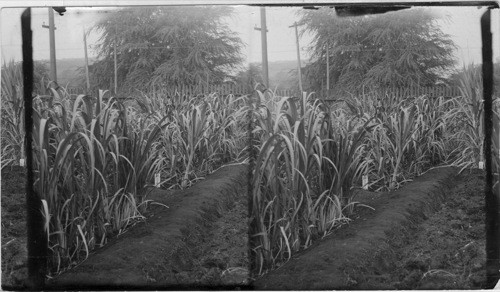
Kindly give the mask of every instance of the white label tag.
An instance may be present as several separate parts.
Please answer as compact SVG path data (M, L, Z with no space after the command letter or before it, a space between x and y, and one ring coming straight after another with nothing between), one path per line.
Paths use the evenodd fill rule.
M20 159L19 161L19 165L22 167L26 166L25 165L25 159Z
M161 180L160 176L160 173L156 173L155 176L155 187L159 188L160 186L160 178Z
M484 162L482 161L480 161L478 167L479 165L479 169L484 169Z
M363 175L362 178L362 187L364 190L368 190L368 175Z

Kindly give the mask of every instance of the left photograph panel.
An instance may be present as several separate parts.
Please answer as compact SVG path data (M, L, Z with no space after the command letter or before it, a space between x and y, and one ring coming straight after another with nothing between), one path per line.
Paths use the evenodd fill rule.
M258 8L239 6L146 6L97 8L59 7L31 8L5 8L1 10L1 248L2 288L9 290L33 288L33 263L37 261L43 289L86 289L246 288L251 283L248 232L249 155L251 147L252 86L245 74L249 65L248 42L254 30L251 15L258 13ZM29 20L32 46L28 53L23 45L29 39L21 23L21 18ZM31 121L26 122L26 106L31 103ZM47 245L46 252L38 253L31 247ZM32 63L32 74L26 74L27 64Z

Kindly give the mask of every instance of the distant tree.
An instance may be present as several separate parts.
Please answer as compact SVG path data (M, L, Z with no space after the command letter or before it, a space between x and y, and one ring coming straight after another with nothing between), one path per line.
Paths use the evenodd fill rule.
M190 85L194 84L222 82L235 67L241 62L240 51L242 44L241 40L229 28L223 21L225 17L231 16L232 7L202 6L198 7L151 7L123 9L108 15L93 28L102 33L97 46L99 60L91 66L92 78L92 83L103 88L108 88L113 84L114 72L114 44L117 48L118 78L119 86L126 89L137 88L141 89L155 84L160 85Z
M322 8L318 10L304 10L301 14L301 21L305 26L304 32L312 33L314 37L310 50L312 56L311 63L305 68L304 72L312 88L316 90L321 89L322 83L326 83L326 46L329 46L330 68L330 84L338 89L351 90L359 89L363 86L374 87L386 87L390 86L401 87L413 84L431 85L443 80L442 73L449 69L455 62L452 56L455 46L449 35L442 32L437 23L439 16L424 8L406 10L377 15L371 15L356 17L338 17L333 8Z

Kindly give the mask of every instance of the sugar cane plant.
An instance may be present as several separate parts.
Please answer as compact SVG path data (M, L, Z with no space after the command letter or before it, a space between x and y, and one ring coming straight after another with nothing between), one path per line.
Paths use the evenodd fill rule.
M475 108L458 107L459 97L450 98L421 96L401 98L393 96L389 98L375 98L350 96L342 100L342 104L330 107L324 105L311 95L300 98L277 97L270 93L256 92L254 107L255 136L259 140L258 153L253 179L251 233L256 242L253 251L257 264L257 274L262 273L289 259L298 250L306 248L316 239L327 234L335 226L348 220L348 215L356 203L353 198L353 189L361 187L361 176L367 175L370 181L369 188L373 190L394 190L431 167L442 164L457 165L469 160L460 157L461 147L468 144L463 134L457 134L457 119L464 116L472 118L467 112Z
M459 142L461 150L454 164L464 169L471 166L477 166L480 161L484 161L482 150L483 150L484 131L483 126L483 97L482 78L481 71L472 64L467 67L464 66L463 71L460 76L460 87L461 96L457 97L454 106L455 118L453 124L456 128L455 135L455 139Z
M2 158L1 162L2 168L22 158L24 154L24 111L22 67L12 62L3 65L1 77L1 119L2 123L1 132L1 144Z
M162 181L162 185L172 188L178 187L185 188L189 186L199 178L213 171L224 164L237 159L241 161L245 159L245 125L244 118L248 108L244 104L245 96L237 97L230 95L224 96L214 93L200 98L196 97L183 104L179 104L168 97L155 95L150 99L146 93L139 101L141 107L147 114L152 107L157 109L154 114L160 116L165 115L168 123L159 139L162 146L162 159L160 171L166 179Z
M352 179L359 173L363 165L358 165L352 161L359 161L362 137L367 130L366 123L356 132L352 132L350 127L342 128L338 131L332 127L331 117L325 106L318 101L312 102L311 96L304 96L297 101L290 97L283 97L273 111L259 100L266 96L259 94L258 102L261 107L256 109L256 135L262 139L253 177L252 212L252 224L258 244L254 251L258 265L259 273L290 257L295 252L310 245L317 238L326 234L340 221L347 220L341 209L346 206L341 201L344 192L348 193Z
M140 207L145 203L144 196L145 188L151 181L158 153L157 143L158 137L165 126L163 120L145 118L133 126L127 118L127 111L111 97L107 103L102 100L106 93L102 91L94 103L89 96L81 95L76 98L71 111L67 111L65 106L59 102L55 102L52 108L47 108L40 112L35 111L33 136L35 156L34 166L36 175L35 188L42 198L45 218L45 226L51 251L52 272L57 273L86 257L95 246L103 245L110 236L122 232L126 227L142 217Z

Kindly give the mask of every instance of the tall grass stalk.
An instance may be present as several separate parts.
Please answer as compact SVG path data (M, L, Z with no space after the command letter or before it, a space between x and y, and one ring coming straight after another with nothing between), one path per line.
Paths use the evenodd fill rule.
M14 163L20 159L24 158L24 139L25 135L24 124L24 110L23 87L23 81L22 66L11 61L9 64L3 64L1 78L1 119L2 123L1 132L1 144L2 158L1 162L2 168L10 164Z
M198 179L216 169L225 163L239 158L245 159L241 156L244 152L245 144L245 116L248 108L245 104L245 96L237 97L231 95L223 96L212 94L199 98L193 98L185 104L178 104L179 100L171 101L172 97L160 96L156 94L150 99L145 94L142 109L156 107L165 113L168 125L162 132L160 138L162 162L158 170L167 179L162 182L169 187L177 187L186 188ZM156 112L155 115L162 117L161 113Z
M482 150L484 138L483 119L483 92L481 71L472 65L464 66L462 74L460 76L460 91L462 95L455 101L455 115L454 124L459 130L455 132L454 138L460 144L461 151L457 156L454 164L464 169L471 166L476 167L480 161L484 161Z

